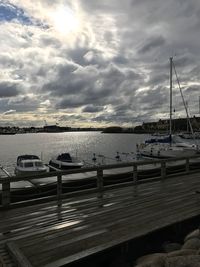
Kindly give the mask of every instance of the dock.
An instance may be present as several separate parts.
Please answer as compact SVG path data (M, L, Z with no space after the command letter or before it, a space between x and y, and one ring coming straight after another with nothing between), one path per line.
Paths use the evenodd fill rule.
M200 194L196 193L200 188L200 170L190 171L189 164L189 159L185 159L186 164L184 172L172 175L167 175L165 171L167 159L159 161L161 165L161 176L144 182L137 181L137 165L133 165L133 180L129 183L111 186L105 188L102 180L103 176L104 167L96 169L97 173L97 189L87 190L81 193L62 194L62 176L58 173L58 193L56 198L48 197L46 199L32 200L28 203L11 204L9 196L9 188L8 184L11 178L6 181L1 179L3 193L2 195L3 199L0 211L0 262L4 266L40 267L41 266L51 267L66 266L84 266L84 260L97 257L101 254L102 266L104 266L103 261L107 252L119 246L126 248L130 242L139 242L140 238L164 228L193 218L197 218L200 214ZM73 173L82 171L73 170ZM92 167L91 171L95 171Z

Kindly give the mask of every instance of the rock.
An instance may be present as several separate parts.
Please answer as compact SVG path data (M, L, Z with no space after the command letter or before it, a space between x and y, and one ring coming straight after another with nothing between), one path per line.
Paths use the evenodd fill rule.
M200 230L198 229L195 230L191 232L185 237L184 242L184 243L188 240L194 238L199 238L200 240Z
M179 250L173 251L167 254L167 257L173 257L180 256L193 255L197 255L197 250L191 249L183 249Z
M196 250L200 249L200 239L196 238L190 238L192 239L188 239L184 244L182 247L182 249L196 249Z
M180 250L182 246L181 244L177 243L171 243L167 242L163 244L163 248L164 252L168 253L173 251Z
M166 258L165 265L165 267L200 267L200 256L198 255L193 255L191 256L182 256L172 257Z
M163 267L165 266L165 262L166 254L164 253L153 253L155 254L150 254L143 256L138 259L136 263L137 263L136 267Z

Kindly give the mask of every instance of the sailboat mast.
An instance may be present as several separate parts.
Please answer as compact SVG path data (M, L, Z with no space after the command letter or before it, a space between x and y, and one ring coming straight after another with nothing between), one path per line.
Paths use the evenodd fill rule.
M170 57L170 119L169 130L170 140L171 142L172 128L172 63L173 57Z

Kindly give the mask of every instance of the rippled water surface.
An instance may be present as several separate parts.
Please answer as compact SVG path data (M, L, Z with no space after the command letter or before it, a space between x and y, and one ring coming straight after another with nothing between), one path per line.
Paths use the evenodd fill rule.
M76 155L87 163L92 163L93 153L96 153L97 163L116 163L116 151L120 152L121 160L132 160L135 156L136 148L136 144L140 143L149 137L149 135L137 134L104 134L100 132L67 132L65 133L41 133L9 135L0 135L0 164L12 174L16 163L17 156L25 154L35 154L42 158L45 163L48 163L51 157L56 154L65 152L69 152L72 156L76 156ZM193 140L188 141L183 139L183 142L193 142ZM104 159L98 155L105 155ZM200 140L196 141L200 144Z
M97 155L103 155L107 158L105 160L111 162L115 157L117 151L121 153L129 153L129 155L121 154L121 157L131 157L136 150L136 144L147 138L147 135L127 134L103 134L99 132L67 132L65 133L47 133L7 135L0 135L0 164L11 172L13 172L17 156L24 154L35 154L41 157L45 163L48 163L52 155L63 152L68 152L74 156L78 155L78 157L88 162L92 162L93 153L96 153L97 160L102 162L102 158Z

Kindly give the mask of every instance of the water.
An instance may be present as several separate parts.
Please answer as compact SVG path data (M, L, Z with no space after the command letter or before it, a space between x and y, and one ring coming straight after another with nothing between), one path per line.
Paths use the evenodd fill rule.
M58 153L68 152L75 157L76 155L87 162L92 163L93 153L95 153L98 161L100 164L104 159L104 163L115 163L116 151L120 152L120 156L125 160L130 160L135 156L136 148L136 144L145 140L149 135L125 134L103 134L99 132L67 132L65 133L47 133L7 135L0 135L0 146L1 150L0 157L0 164L12 174L13 174L16 161L18 155L27 154L34 154L40 156L46 164L47 164L52 156ZM98 156L100 155L104 155L105 159ZM121 153L130 153L126 155Z
M135 158L136 144L142 142L149 137L149 135L141 134L103 134L100 132L68 132L64 133L40 133L9 135L0 135L0 146L1 150L0 157L0 164L13 175L17 157L23 154L35 154L42 158L45 163L49 162L50 158L54 155L65 152L69 152L73 156L77 156L81 159L89 163L92 163L93 153L96 153L97 163L101 164L116 163L116 158L117 152L120 152L121 159L126 161L131 160L131 161ZM193 140L182 140L185 142L194 143ZM98 156L100 155L104 155L105 159ZM200 144L200 140L196 141Z

